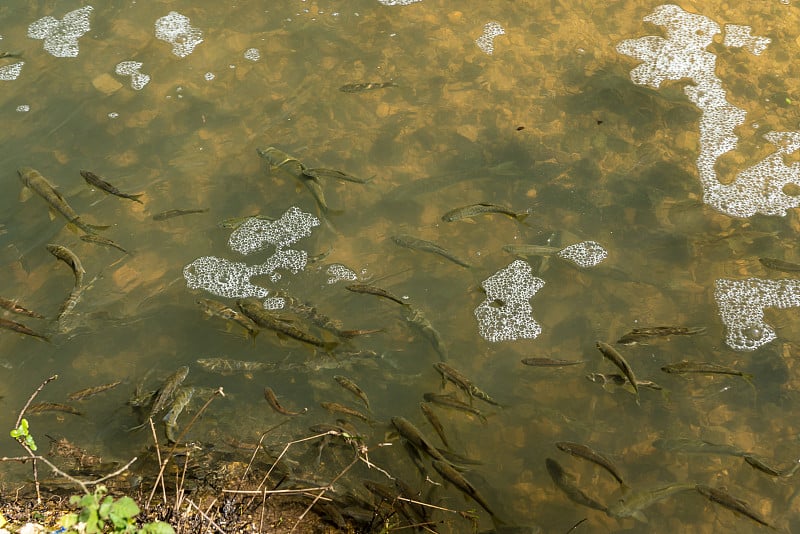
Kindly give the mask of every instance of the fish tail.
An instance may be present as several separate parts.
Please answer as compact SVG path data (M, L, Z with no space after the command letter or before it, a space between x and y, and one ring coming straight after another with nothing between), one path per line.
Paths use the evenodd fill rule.
M143 193L139 194L133 194L127 195L126 199L127 198L138 203L143 204L143 202L139 199L145 194Z
M522 222L526 220L530 214L526 212L522 212L524 213L517 213L513 216L518 222Z

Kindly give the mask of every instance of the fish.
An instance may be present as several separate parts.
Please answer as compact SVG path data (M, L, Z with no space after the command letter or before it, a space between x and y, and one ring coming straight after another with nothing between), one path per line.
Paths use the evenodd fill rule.
M25 411L26 414L33 414L56 411L76 415L83 415L83 413L70 405L61 403L45 402L41 402L39 403L33 404L27 407Z
M574 475L567 473L557 461L550 458L546 458L546 467L549 474L556 485L569 499L578 504L608 513L608 508L604 505L589 497L584 491L577 487Z
M437 472L446 480L451 483L482 507L493 519L497 517L495 513L484 498L471 483L450 464L442 461L434 460L431 464Z
M401 515L410 523L415 522L407 508L405 503L398 499L400 491L397 489L393 489L383 484L369 480L365 480L361 483L379 499L386 502L393 510Z
M390 81L388 82L375 82L353 83L343 85L339 87L339 91L347 93L357 93L379 89L397 87L396 83Z
M251 319L245 315L234 310L223 303L212 299L198 299L196 302L201 308L205 314L222 318L238 325L245 329L253 339L259 332L258 325Z
M695 490L695 484L675 483L663 487L652 489L635 491L626 495L608 508L607 514L611 517L618 518L625 518L632 517L642 522L647 522L647 519L643 513L642 510L656 503L677 493Z
M432 365L441 375L443 380L448 380L467 393L470 397L470 401L474 397L496 406L501 406L501 404L495 400L482 390L475 385L464 375L459 371L444 362L437 362Z
M345 289L355 293L369 294L388 299L397 303L403 306L409 306L409 304L405 302L400 298L385 290L376 286L367 284L352 284L345 286Z
M515 244L509 244L502 247L502 250L510 254L523 257L540 256L550 256L560 252L563 248L545 245L521 244L513 245Z
M27 316L33 318L42 319L46 318L44 316L33 311L27 309L19 305L16 300L11 300L6 298L0 297L0 307L14 313Z
M751 508L749 504L742 500L734 497L725 491L700 484L695 485L697 491L711 501L719 504L735 512L743 515L764 526L775 529L767 520L760 516L756 511Z
M78 228L84 232L90 234L96 231L107 229L110 226L100 225L94 225L83 222L80 217L67 202L65 198L56 189L52 184L37 171L28 167L23 167L18 170L18 174L23 185L23 189L21 195L23 199L29 198L31 191L36 193L46 201L50 206L51 215L55 213L59 213L67 220L68 224Z
M265 387L264 392L265 398L272 408L277 412L283 415L291 416L295 416L300 415L307 413L308 409L304 407L301 411L297 412L291 411L285 408L278 402L277 397L273 390L269 387Z
M616 343L628 345L635 344L651 338L675 336L677 335L686 336L702 334L706 331L705 327L664 326L663 326L657 327L649 327L635 328L620 338Z
M734 446L723 444L717 444L704 440L688 438L659 438L652 443L654 448L671 452L718 454L739 457L744 457L747 452Z
M447 461L440 451L434 447L422 433L408 420L400 416L391 417L391 423L397 430L399 434L417 450L426 454L435 460L446 463Z
M426 402L420 402L420 408L425 416L440 438L445 447L450 448L449 443L445 434L443 426L440 420L433 410L430 404Z
M131 428L127 431L132 431L141 428L147 424L148 420L152 418L165 408L172 398L177 390L186 378L189 372L189 366L181 366L166 379L159 390L154 399L147 417L145 421L141 424Z
M709 374L723 374L743 377L746 379L752 379L753 375L736 369L709 362L693 362L685 360L677 363L666 365L661 367L662 372L680 374L686 373Z
M310 333L300 329L287 322L280 319L278 315L272 313L264 308L259 300L252 298L240 299L236 302L241 311L258 325L297 340L323 349L329 351L338 346L339 341L325 341L315 336Z
M355 183L366 184L373 180L375 176L366 179L360 178L338 170L323 168L302 168L302 174L313 179L319 179L321 178L326 179L331 178Z
M69 394L67 398L74 401L81 400L109 390L121 384L121 379L110 383L83 389Z
M123 252L123 253L130 254L130 252L112 240L96 234L85 234L80 236L80 239L86 242L97 244L110 247L115 248Z
M217 373L221 375L226 376L238 373L248 373L258 371L271 370L276 368L276 364L269 362L247 361L226 359L222 358L202 358L195 361L207 371Z
M49 252L58 259L66 263L72 269L75 279L75 286L77 287L81 286L86 272L80 260L77 255L65 246L54 244L49 244L45 246Z
M429 340L440 357L440 361L448 361L448 350L439 332L434 328L432 324L419 309L414 308L409 305L406 309L406 313L405 318L407 322L416 328Z
M767 460L761 457L751 453L747 453L742 456L745 461L754 468L772 476L781 477L789 477L794 475L800 467L800 461L795 461L791 467L785 469L781 469L769 464Z
M366 394L355 382L348 378L341 375L335 375L333 378L337 383L345 389L349 391L362 400L368 410L371 410L370 405L368 398Z
M163 418L165 425L165 431L168 441L175 444L177 441L175 434L177 430L177 419L189 403L194 395L196 388L192 387L181 387L176 392L170 408Z
M249 219L255 218L261 220L272 221L276 218L264 215L257 214L249 216L234 217L228 218L218 222L217 226L221 228L232 229L236 229Z
M85 288L84 286L76 285L70 292L67 297L60 306L56 318L60 325L64 318L75 308L82 296Z
M13 52L3 51L4 52L0 52L0 59L5 58L21 58L22 56L22 52L18 51Z
M606 374L600 373L591 373L585 376L590 381L600 384L605 388L606 384L611 384L615 386L623 386L630 383L627 377L618 373L610 373ZM663 390L663 387L651 380L637 380L637 385L640 387L644 387L659 391Z
M526 212L518 213L510 209L503 206L484 202L474 204L453 209L442 215L441 220L445 222L452 222L485 214L492 214L494 213L506 215L520 222L526 219L530 214Z
M340 413L358 418L366 422L373 422L370 418L357 410L350 408L339 403L333 402L321 402L320 405L325 409L332 413Z
M161 212L156 214L152 216L152 220L157 221L162 221L176 217L191 214L205 213L209 211L209 208L199 208L197 209L172 209Z
M17 332L22 334L41 339L45 341L50 341L49 337L43 334L39 333L20 323L4 318L0 318L0 328Z
M290 163L295 163L295 176L299 177L305 167L298 159L274 147L268 147L264 149L255 149L260 157L266 160L271 168L278 168Z
M81 170L80 173L88 184L102 190L103 191L118 197L128 199L143 204L140 198L144 194L130 194L122 192L117 188L94 173L85 170Z
M285 309L303 318L308 320L313 324L332 333L337 336L342 336L343 331L339 329L339 325L323 313L319 312L316 307L293 296L282 290L274 290L269 293L273 297L283 299Z
M789 262L782 260L774 258L759 258L759 262L765 267L769 269L790 273L795 272L800 272L800 264L796 263Z
M342 213L341 210L331 210L326 200L323 188L321 182L316 178L310 177L301 173L299 178L301 182L311 194L322 214L338 214Z
M447 259L456 264L466 268L471 268L470 264L454 255L435 243L417 238L406 234L392 235L391 238L397 245L407 248L437 254Z
M486 423L488 418L479 410L461 401L451 394L445 394L425 393L423 397L425 401L469 413L479 418L482 422Z
M631 367L618 351L606 343L599 341L596 342L596 346L604 357L616 365L628 379L632 386L635 392L637 405L640 404L638 382Z
M613 476L623 488L627 488L627 484L624 481L618 470L608 458L602 454L585 445L573 442L565 441L560 441L555 444L557 448L574 456L585 459L598 465L603 468Z
M585 363L585 360L571 360L557 359L534 357L531 357L520 360L523 365L545 367L556 367L576 365Z

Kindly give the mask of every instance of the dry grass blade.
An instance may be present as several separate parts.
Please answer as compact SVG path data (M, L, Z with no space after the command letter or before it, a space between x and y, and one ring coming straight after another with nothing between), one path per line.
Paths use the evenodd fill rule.
M203 518L221 534L226 534L212 519L195 504L191 500L187 498L186 500L188 504L192 506Z

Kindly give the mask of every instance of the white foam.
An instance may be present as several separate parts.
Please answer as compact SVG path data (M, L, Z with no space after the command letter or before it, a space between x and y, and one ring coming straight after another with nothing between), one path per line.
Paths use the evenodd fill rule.
M605 260L609 253L598 243L594 241L583 241L567 247L559 251L557 255L562 258L570 261L581 267L587 268L595 266Z
M330 265L327 269L326 272L330 277L327 282L329 284L333 284L342 281L354 281L358 280L358 277L354 271L342 264L335 263Z
M724 29L725 33L723 42L724 46L731 47L743 47L754 55L760 55L767 47L771 43L771 39L764 37L751 35L752 28L748 26L732 24L727 24Z
M422 1L420 0L378 0L379 3L386 6L401 6L408 5Z
M123 76L131 76L131 87L136 90L140 90L148 84L150 80L150 76L142 73L138 70L144 65L140 62L132 61L124 61L117 64L115 70L116 74Z
M12 81L17 79L21 72L22 68L24 64L24 61L21 61L14 63L0 67L0 81Z
M777 338L774 329L764 321L764 308L782 309L800 306L800 280L788 279L773 280L754 278L740 280L720 279L715 282L715 297L722 320L726 327L726 343L735 350L752 351Z
M261 58L261 54L259 50L256 48L250 48L244 52L244 58L251 61L257 61Z
M28 28L28 37L35 39L44 39L44 49L55 57L77 57L79 52L78 39L90 30L89 17L93 9L92 6L86 6L67 13L60 21L50 16L46 16L30 24Z
M545 285L544 280L532 276L531 266L522 260L516 260L481 283L488 297L474 309L474 314L478 322L479 332L484 339L493 342L521 339L535 339L541 332L541 327L532 316L532 309L529 299Z
M172 52L175 55L182 58L192 53L195 47L203 42L202 33L200 30L191 26L189 18L172 10L169 14L158 19L155 24L155 35L158 39L166 41L173 45Z
M644 20L665 28L667 38L649 36L621 41L616 48L618 52L643 61L630 72L633 83L659 88L664 80L691 80L684 88L684 93L702 112L700 120L700 152L696 163L704 193L704 201L715 209L735 217L749 217L755 214L786 216L786 210L800 206L800 198L783 193L784 186L789 183L800 186L800 163L784 164L781 154L789 154L800 147L796 141L799 132L772 132L764 136L766 140L776 146L776 152L747 169L738 173L732 182L723 185L716 175L715 164L720 156L736 148L738 140L733 130L745 122L746 112L727 101L727 94L720 79L715 75L716 55L706 50L720 29L718 24L704 16L686 12L677 6L668 4L656 7ZM726 27L726 42L733 46L746 46L755 54L761 53L770 40L751 36L749 27L730 25Z
M494 50L494 40L496 36L505 34L504 28L497 22L492 21L485 24L482 35L475 40L476 45L484 52L489 55L492 55Z

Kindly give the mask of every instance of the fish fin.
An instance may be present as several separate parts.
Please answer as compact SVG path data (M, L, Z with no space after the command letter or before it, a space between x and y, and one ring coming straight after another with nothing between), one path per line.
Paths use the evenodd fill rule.
M51 206L48 210L49 217L51 221L55 220L57 215L57 211L53 208Z
M23 186L21 190L20 189L19 199L21 202L25 202L29 199L30 199L33 193L31 189L27 186Z
M515 214L514 218L519 222L524 222L526 218L527 219L530 214L531 213L524 212Z
M87 227L93 230L97 230L100 231L105 230L111 228L111 225L96 225L85 223L81 223L83 224Z
M337 341L328 341L323 343L323 347L322 347L325 351L327 353L331 353L340 343Z
M638 510L631 514L631 516L639 521L644 523L648 523L648 519L647 518L642 511Z
M139 199L145 194L143 193L139 194L131 194L126 197L127 198L138 203L143 204L143 202Z

